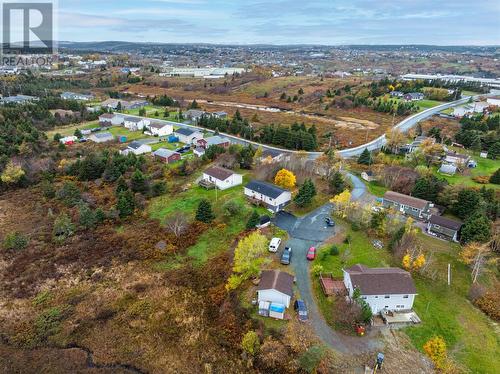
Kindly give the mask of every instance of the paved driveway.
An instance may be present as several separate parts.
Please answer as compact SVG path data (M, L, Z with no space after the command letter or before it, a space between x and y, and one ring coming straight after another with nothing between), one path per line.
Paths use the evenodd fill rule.
M328 238L335 234L335 227L327 227L324 219L331 214L332 204L327 204L317 209L306 216L298 218L287 212L278 212L274 219L274 224L288 232L290 237L286 245L292 249L292 259L291 264L295 271L296 279L301 298L306 302L308 308L310 321L317 335L325 344L342 353L355 353L379 350L382 346L380 341L369 336L362 337L346 336L330 328L321 314L314 298L309 270L310 264L306 257L307 250L312 246L317 247ZM353 198L360 199L366 193L366 186L356 177L352 176L354 185Z

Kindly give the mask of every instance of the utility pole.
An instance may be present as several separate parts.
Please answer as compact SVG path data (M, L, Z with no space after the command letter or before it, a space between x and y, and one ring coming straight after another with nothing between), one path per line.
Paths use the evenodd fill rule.
M448 272L447 276L448 286L450 286L451 282L451 266L448 262Z

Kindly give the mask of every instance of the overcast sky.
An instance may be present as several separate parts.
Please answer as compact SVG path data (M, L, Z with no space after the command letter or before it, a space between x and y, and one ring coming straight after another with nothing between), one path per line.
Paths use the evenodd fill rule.
M500 45L500 0L494 0L329 0L164 0L59 0L59 40L74 41L97 41L114 40L143 42L202 43L220 43L243 44L259 43L280 44L385 44Z

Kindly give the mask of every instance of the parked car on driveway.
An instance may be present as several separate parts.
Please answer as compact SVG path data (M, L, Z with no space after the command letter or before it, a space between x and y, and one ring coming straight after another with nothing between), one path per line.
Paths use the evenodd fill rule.
M308 313L306 305L304 301L302 300L296 300L294 304L294 310L296 310L297 311L299 320L304 322L308 320Z
M269 245L269 251L272 252L277 252L279 247L281 243L281 239L279 238L272 238Z
M290 247L285 247L285 248L281 256L280 263L284 265L289 265L291 261L291 259L292 251Z
M335 224L334 220L330 217L326 217L325 220L326 225L329 227L334 227L335 225Z
M311 261L315 259L316 255L316 248L314 247L310 247L308 251L306 256L307 260Z

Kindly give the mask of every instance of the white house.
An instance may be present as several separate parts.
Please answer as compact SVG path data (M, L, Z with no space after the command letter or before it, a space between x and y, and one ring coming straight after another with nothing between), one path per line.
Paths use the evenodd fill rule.
M487 98L487 104L490 106L500 106L500 97L496 96L498 97Z
M290 305L290 302L293 296L293 281L294 277L290 274L276 270L264 270L261 275L259 284L257 288L258 298L258 302L266 302L284 305L287 309Z
M74 143L78 141L78 138L75 136L65 136L67 137L63 137L58 141L63 144L67 144L69 145Z
M124 118L122 115L111 113L105 113L99 116L99 123L104 126L108 126L115 125L113 126L122 125L124 122Z
M115 140L114 139L114 135L109 132L103 132L99 133L94 133L89 136L88 139L94 142L98 143L102 143Z
M160 136L165 136L169 135L173 133L173 125L166 123L154 122L150 124L149 124L148 128L152 135L162 137Z
M206 114L204 111L195 109L189 109L191 110L187 110L184 114L184 116L194 122L198 121L202 116Z
M128 147L122 152L126 154L131 153L138 155L152 152L152 149L150 145L142 143L138 141L132 141L128 146Z
M75 100L88 101L94 99L94 95L90 94L85 94L70 92L64 92L59 96L64 100Z
M417 294L415 285L410 273L400 268L369 268L361 264L357 264L347 269L343 270L343 279L350 298L352 298L355 289L359 289L361 298L367 302L371 309L374 315L382 311L396 311L411 310L413 306L414 300Z
M128 116L124 118L124 127L132 131L139 131L146 127L150 125L150 120L143 118L138 118Z
M228 169L221 167L215 166L207 169L203 172L202 181L209 183L214 185L221 190L224 190L242 184L242 175L234 172Z
M269 183L256 180L251 180L244 188L244 194L249 198L260 202L267 207L267 209L273 212L277 212L284 208L291 200L291 192Z
M175 134L179 139L180 142L187 144L196 144L198 140L203 139L203 134L199 131L195 129L187 128L180 128L176 130L175 129Z
M464 166L462 167L468 166L469 162L470 162L470 158L468 155L452 152L447 152L445 155L444 162L450 164L452 164L458 167Z

